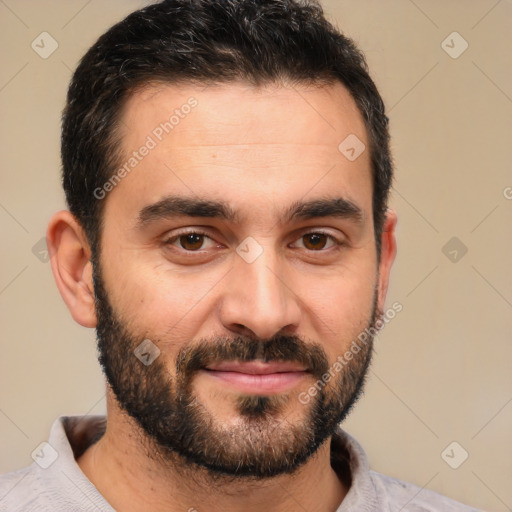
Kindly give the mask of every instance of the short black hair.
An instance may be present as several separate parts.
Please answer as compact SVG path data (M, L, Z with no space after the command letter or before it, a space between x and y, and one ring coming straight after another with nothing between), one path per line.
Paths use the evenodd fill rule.
M150 83L192 83L203 84L242 81L258 86L286 81L295 84L329 84L341 82L352 95L363 117L369 138L373 186L373 213L377 251L380 255L380 241L393 170L389 144L388 120L382 99L369 74L365 59L352 40L343 35L326 19L320 4L313 0L163 0L132 13L101 36L82 58L71 80L63 114L61 148L63 171L63 185L68 206L83 228L94 255L101 238L103 202L93 193L111 178L120 164L120 142L117 129L124 104L136 90Z

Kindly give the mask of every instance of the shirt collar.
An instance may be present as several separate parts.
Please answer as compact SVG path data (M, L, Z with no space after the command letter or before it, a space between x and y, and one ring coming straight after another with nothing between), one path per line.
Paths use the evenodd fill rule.
M60 480L66 478L73 481L93 502L103 510L112 510L93 485L86 477L80 469L76 461L90 445L97 441L104 433L106 426L106 416L62 416L54 422L48 443L58 452L58 457L53 466L53 471L46 473L48 478L54 478L57 473ZM336 512L346 512L350 510L367 511L374 511L379 507L375 488L372 480L366 455L360 444L350 435L339 427L331 442L331 464L342 482L349 488L347 495Z

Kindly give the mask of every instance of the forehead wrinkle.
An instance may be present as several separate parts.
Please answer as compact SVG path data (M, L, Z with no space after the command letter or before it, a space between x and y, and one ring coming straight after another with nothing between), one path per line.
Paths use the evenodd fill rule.
M256 146L260 145L271 146L290 146L294 147L297 146L301 147L305 146L324 147L332 147L337 150L337 144L328 144L297 142L241 142L239 143L233 143L211 144L202 143L198 144L179 144L171 148L171 150L178 150L182 148L213 147L219 147L246 146Z

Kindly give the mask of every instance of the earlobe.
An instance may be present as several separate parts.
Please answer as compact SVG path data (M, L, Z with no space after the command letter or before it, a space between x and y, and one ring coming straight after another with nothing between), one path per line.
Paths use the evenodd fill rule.
M53 216L48 227L46 236L53 274L58 288L73 318L81 325L87 327L96 327L96 317L94 303L94 292L92 274L91 251L84 232L81 226L73 215L69 211L63 210Z
M381 237L381 250L379 266L379 286L378 305L379 311L383 311L389 281L390 271L396 255L396 240L395 231L397 220L397 216L395 212L388 208L386 214Z

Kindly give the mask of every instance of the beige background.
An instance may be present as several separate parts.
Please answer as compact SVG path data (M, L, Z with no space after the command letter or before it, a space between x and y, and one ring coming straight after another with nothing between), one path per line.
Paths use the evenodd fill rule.
M512 102L512 3L508 0L329 0L324 3L331 18L365 50L373 75L387 103L392 130L397 175L391 205L399 214L398 240L399 250L387 304L399 301L404 308L379 336L376 355L365 396L344 426L366 447L373 468L487 510L512 510L512 343L512 286L511 255L512 189L511 154ZM52 421L60 414L102 413L105 405L102 377L96 360L94 332L74 324L54 285L49 265L35 255L51 214L64 205L59 182L59 120L70 75L84 51L107 27L145 2L130 0L0 0L1 65L0 70L1 156L0 222L2 227L0 294L1 315L0 402L0 472L12 470L30 464L33 449L46 438ZM43 59L31 49L31 43L42 31L48 31L60 46L49 58ZM454 440L470 454L458 469L450 468L440 454ZM470 46L455 60L444 51L441 43L456 30ZM467 247L467 253L452 263L449 249L441 250L454 235ZM462 49L462 39L447 39L452 52Z

